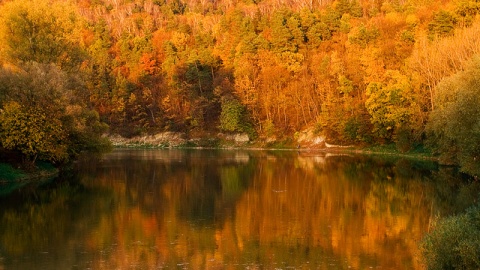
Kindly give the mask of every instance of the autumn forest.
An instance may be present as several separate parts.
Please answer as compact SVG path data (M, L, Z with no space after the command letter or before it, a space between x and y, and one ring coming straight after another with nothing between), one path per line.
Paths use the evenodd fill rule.
M423 145L431 148L443 163L461 165L464 171L479 175L478 160L480 156L480 41L480 0L143 0L2 0L0 4L0 138L3 148L19 150L30 159L63 160L83 150L101 147L101 134L107 132L129 136L166 131L215 134L219 132L248 133L251 138L293 138L298 132L308 129L325 136L329 142L356 145L395 144L400 152L406 152Z

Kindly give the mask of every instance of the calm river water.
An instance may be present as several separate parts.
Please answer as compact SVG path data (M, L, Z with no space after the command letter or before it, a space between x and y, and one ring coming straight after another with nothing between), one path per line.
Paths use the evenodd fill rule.
M359 156L325 154L320 152L213 150L116 150L99 159L89 158L79 162L75 171L59 180L36 188L28 187L0 199L0 269L360 269L422 269L417 244L436 218L461 211L473 203L480 191L479 183L465 181L451 168L440 168L433 163Z

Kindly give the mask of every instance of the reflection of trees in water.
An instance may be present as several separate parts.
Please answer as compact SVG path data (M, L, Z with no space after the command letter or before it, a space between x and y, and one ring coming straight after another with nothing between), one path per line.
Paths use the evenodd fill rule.
M49 246L49 250L74 261L88 258L88 267L103 269L134 267L148 269L162 266L210 269L223 269L226 263L233 268L258 267L313 267L319 269L327 269L332 266L362 268L376 265L385 268L418 268L418 262L414 259L418 241L427 229L430 218L437 213L444 214L459 210L470 202L479 189L476 183L463 182L451 169L403 159L386 160L368 157L301 152L282 152L148 150L144 151L116 151L99 162L83 163L79 175L84 186L70 186L63 191L62 185L45 190L45 199L29 200L22 212L2 210L2 235L10 234L10 238L2 238L2 254L8 245L10 254L20 255ZM24 231L31 232L19 237L14 236ZM40 235L49 235L49 240L42 239Z
M174 150L156 151L147 150L143 151L126 151L118 157L118 153L113 153L113 158L105 159L100 166L92 166L91 171L100 178L94 181L100 184L118 186L117 190L123 191L129 203L134 204L140 204L145 211L158 212L159 206L173 200L179 215L187 220L193 220L201 225L218 223L225 213L221 213L222 209L232 209L236 199L248 185L251 171L254 167L250 164L249 156L243 152L234 151L228 152L208 151Z
M253 185L260 188L247 191L247 201L240 201L237 207L237 222L248 220L249 226L243 224L236 227L249 229L243 232L249 238L257 236L265 246L280 239L300 239L302 246L321 247L326 250L330 250L341 257L345 257L357 267L364 267L372 261L388 267L402 266L418 268L418 262L414 258L417 251L417 242L428 228L432 205L436 206L435 189L441 182L432 180L436 173L429 171L433 164L428 162L422 163L399 159L386 160L367 157L342 156L323 158L304 156L298 158L297 166L278 160L267 166L274 172L268 171L256 177ZM301 175L300 179L294 177L292 172L301 169L295 176ZM449 190L452 194L459 189L451 187ZM462 186L473 193L468 184ZM281 228L282 224L289 224L288 228ZM287 191L277 194L278 189ZM242 214L238 214L238 209L242 209ZM252 224L258 231L252 230ZM278 188L285 184L285 188Z
M480 185L469 176L462 173L456 167L440 166L436 163L432 161L423 161L392 157L387 159L382 157L359 156L349 157L342 156L341 159L335 157L336 161L330 160L332 162L340 162L344 167L343 171L347 177L353 181L367 182L372 180L377 185L385 185L384 192L387 186L391 186L399 196L396 197L405 197L409 195L408 191L416 190L419 192L434 204L437 214L442 215L447 215L463 211L474 203L477 195L480 191Z
M92 227L99 225L100 218L109 206L112 198L112 192L106 189L100 189L92 190L73 182L62 182L58 181L39 188L23 190L15 193L8 197L2 199L0 211L0 253L5 259L4 263L11 263L18 269L38 269L38 263L42 263L44 259L39 258L43 254L55 254L62 260L51 260L49 268L64 269L69 267L80 257L73 252L65 252L66 250L75 251L78 247L78 239L90 234Z
M433 194L435 204L434 215L438 215L443 217L449 215L461 213L476 202L480 193L480 184L478 181L474 181L471 177L459 172L458 168L452 167L442 167L438 170L433 172L431 179L429 179L433 189L434 189Z

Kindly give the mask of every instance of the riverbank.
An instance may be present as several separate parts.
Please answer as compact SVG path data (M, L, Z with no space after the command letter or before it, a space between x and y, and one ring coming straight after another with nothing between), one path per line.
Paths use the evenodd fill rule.
M26 185L31 184L40 184L53 178L58 176L59 170L50 164L46 163L41 163L37 164L37 168L32 171L27 171L20 169L14 168L11 164L5 163L0 163L0 197L8 194Z
M437 161L438 159L422 146L417 147L405 152L400 152L394 144L369 146L363 145L337 145L328 143L326 137L321 135L317 135L312 131L297 132L292 138L287 138L279 139L275 137L259 138L251 139L246 133L225 134L221 133L213 134L205 134L194 136L188 136L187 134L179 132L166 132L150 135L127 138L116 135L112 135L108 137L114 147L119 148L201 148L230 149L247 149L270 150L288 150L306 152L319 152L360 154L390 156L406 158Z
M11 164L5 163L0 163L0 184L16 181L27 181L39 179L47 177L52 177L58 175L59 170L49 163L42 162L37 164L37 168L31 171L27 171L20 169L14 168Z

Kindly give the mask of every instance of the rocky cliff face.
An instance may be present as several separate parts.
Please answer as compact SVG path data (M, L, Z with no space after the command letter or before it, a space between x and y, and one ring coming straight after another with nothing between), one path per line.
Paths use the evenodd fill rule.
M214 147L239 147L247 145L250 141L249 137L246 133L226 134L221 133L211 136L211 135L188 137L187 134L179 132L163 132L152 135L138 136L127 138L116 135L107 136L115 147L147 147L170 148L186 146L193 147L203 147L207 146Z

